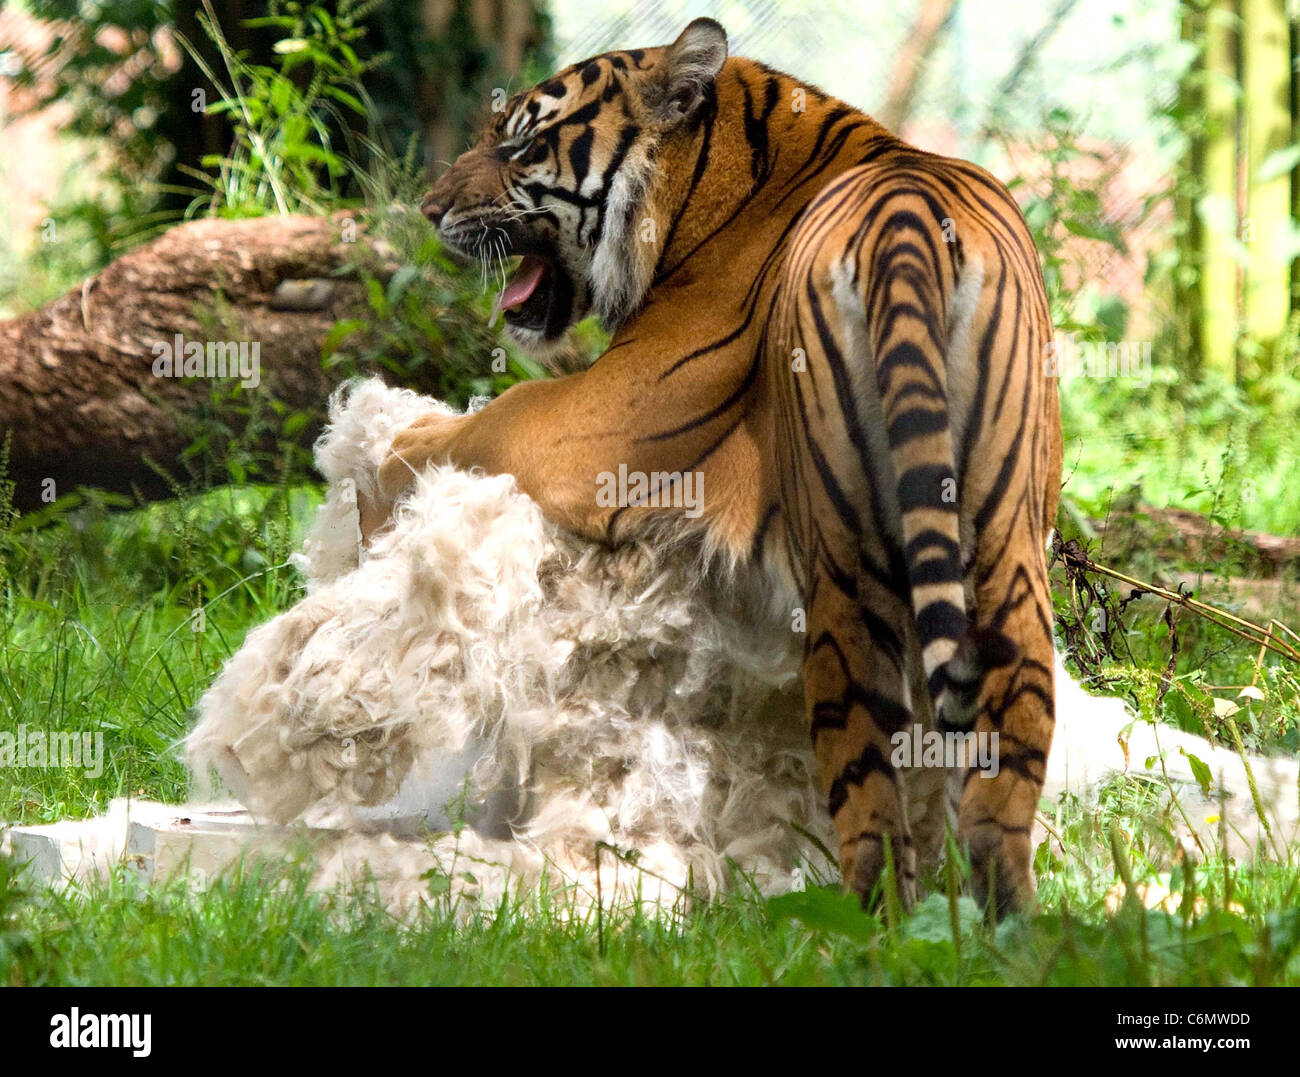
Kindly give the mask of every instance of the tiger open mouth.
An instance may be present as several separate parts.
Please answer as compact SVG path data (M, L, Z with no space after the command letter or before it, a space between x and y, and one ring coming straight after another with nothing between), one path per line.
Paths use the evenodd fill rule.
M572 314L573 288L567 273L551 259L535 254L524 254L496 300L495 309L504 312L506 322L511 328L536 332L548 339L557 337L567 329Z

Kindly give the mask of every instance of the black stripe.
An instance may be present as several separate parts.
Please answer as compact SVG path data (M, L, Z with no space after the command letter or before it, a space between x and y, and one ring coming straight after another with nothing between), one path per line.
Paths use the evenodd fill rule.
M930 361L930 357L917 345L910 341L902 341L889 349L877 363L877 380L883 397L888 391L890 381L896 369L908 368L923 371L930 383L937 388L938 381Z
M914 568L920 557L933 549L940 549L951 559L956 562L960 555L958 543L950 536L932 528L920 532L907 543L904 553L907 564Z
M751 545L751 560L758 561L761 556L767 532L779 509L778 504L774 501L766 509L758 527Z
M594 128L588 127L575 138L569 149L569 161L573 174L575 187L581 188L590 166L591 152L594 142L595 133Z
M897 448L904 443L922 437L942 433L948 429L948 412L921 408L912 408L895 416L889 423L887 437L891 448Z
M875 745L871 744L867 746L860 756L846 765L839 776L832 782L829 800L830 814L835 817L848 799L848 789L850 785L861 786L872 773L885 774L892 782L894 778L894 767L884 757Z
M917 613L917 621L918 635L923 647L940 638L959 640L965 635L967 621L964 611L952 603L944 600L937 600L928 604Z
M840 702L830 701L822 701L814 705L810 723L810 732L814 743L824 730L842 730L846 728L848 712L844 704Z
M716 118L716 104L705 118L703 140L685 196L673 216L654 272L654 281L658 282L661 277L665 258L670 250L679 225L706 170L709 160L714 122Z
M898 481L898 499L900 511L904 513L918 509L927 508L956 512L958 508L956 500L945 500L944 495L947 489L955 490L955 476L951 467L946 463L917 465L902 473Z
M963 575L955 558L944 557L927 560L913 566L909 572L909 583L913 588L925 585L953 583L962 583Z
M756 353L741 383L720 403L708 411L685 423L665 431L636 438L637 442L650 442L667 440L703 426L726 412L747 395L757 378L761 353Z
M614 153L602 176L599 203L597 210L598 220L592 243L598 243L603 235L608 204L606 195L612 179L618 171L636 139L640 133L640 129L634 125L629 125L620 132L620 137ZM630 223L630 215L634 210L635 199L627 206L628 219L625 223Z

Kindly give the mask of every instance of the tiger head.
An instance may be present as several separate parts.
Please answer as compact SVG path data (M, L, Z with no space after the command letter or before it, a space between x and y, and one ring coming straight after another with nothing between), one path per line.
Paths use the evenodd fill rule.
M693 139L714 99L714 81L727 57L727 37L719 23L703 18L693 21L671 46L606 53L573 66L507 101L470 149L437 180L421 206L448 248L498 267L517 255L520 262L497 299L512 337L528 349L543 350L559 339L571 325L594 312L612 330L637 310L651 285L666 231L655 210L657 187L665 178L656 166L675 141Z

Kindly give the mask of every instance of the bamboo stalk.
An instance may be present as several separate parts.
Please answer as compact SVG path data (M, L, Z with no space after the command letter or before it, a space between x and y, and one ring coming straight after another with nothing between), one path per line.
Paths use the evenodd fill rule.
M1261 175L1261 167L1271 154L1286 147L1291 140L1290 88L1291 72L1290 39L1286 0L1242 0L1242 113L1245 125L1246 161L1246 216L1243 236L1249 256L1244 288L1245 330L1255 344L1259 367L1249 372L1252 377L1272 369L1274 346L1286 331L1290 313L1290 289L1288 249L1290 234L1291 174L1287 172L1268 178Z
M1202 224L1203 255L1201 265L1202 340L1201 352L1206 367L1217 369L1235 380L1238 326L1238 286L1239 268L1234 252L1239 224L1237 118L1239 87L1237 79L1238 19L1235 0L1209 0L1206 16L1205 81L1204 86L1207 126L1204 156L1204 187L1198 211Z

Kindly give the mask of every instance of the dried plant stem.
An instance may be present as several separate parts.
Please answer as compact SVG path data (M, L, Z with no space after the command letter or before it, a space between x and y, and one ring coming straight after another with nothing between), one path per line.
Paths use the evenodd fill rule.
M1141 591L1152 594L1197 614L1248 641L1259 644L1261 651L1270 650L1300 665L1300 649L1280 638L1273 630L1275 625L1300 641L1295 632L1274 620L1267 629L1196 599L1188 594L1172 591L1155 583L1146 582L1094 561L1084 556L1079 561L1089 570L1127 584Z

